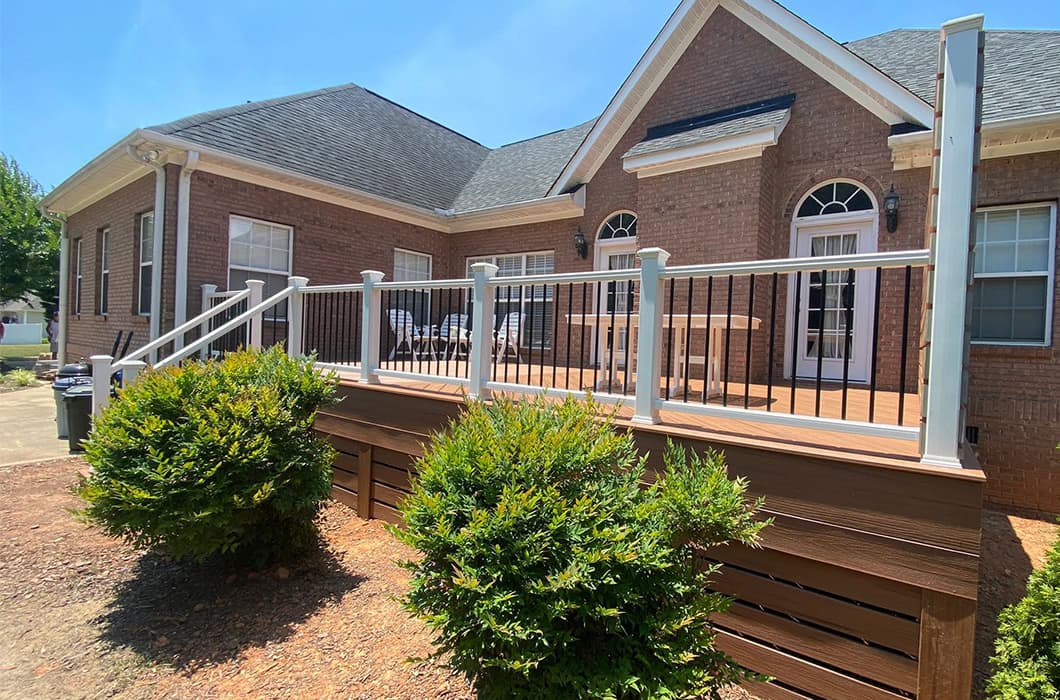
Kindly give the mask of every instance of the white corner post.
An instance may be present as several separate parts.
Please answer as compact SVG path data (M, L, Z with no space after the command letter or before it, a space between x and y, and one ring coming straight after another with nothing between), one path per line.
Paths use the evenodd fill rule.
M669 252L657 247L638 250L637 254L641 261L640 278L639 328L637 342L637 365L633 422L641 424L656 424L660 421L658 405L662 368L663 310L663 281L660 276L670 256Z
M110 396L110 384L112 371L113 357L109 355L92 355L90 359L92 374L92 414L97 415L108 405Z
M174 328L183 325L187 319L187 309L190 203L190 188L191 176L197 167L199 159L199 152L190 149L186 154L185 163L181 168L178 181L176 233L176 251L174 271L175 281L174 312ZM181 350L185 344L182 333L174 341L174 350Z
M247 347L254 350L260 350L262 345L263 311L259 311L248 321L248 328ZM248 309L251 309L261 304L263 300L263 290L265 283L264 281L251 279L246 281L246 285L250 292L248 298Z
M291 293L288 298L287 327L287 352L290 357L300 357L303 353L303 337L302 330L304 297L300 289L308 284L308 278L303 276L290 276L288 280L288 285L291 289Z
M210 311L212 298L217 292L217 285L213 284L202 284L201 287L202 294L201 299L201 313L205 314ZM199 338L209 332L209 322L205 321L200 325L199 332Z
M379 378L375 371L379 368L382 320L381 313L381 291L375 286L384 280L384 272L371 270L361 271L363 283L362 304L362 313L360 377L359 382L365 384L379 384Z
M469 385L469 398L474 399L488 399L491 393L486 386L492 361L493 345L492 333L494 325L495 287L488 284L498 273L498 267L490 263L481 262L470 265L474 283L472 304Z
M982 83L981 40L983 15L975 15L947 22L942 28L939 71L942 75L937 102L935 146L938 151L934 180L935 198L933 237L925 324L926 338L922 399L924 420L921 437L922 463L960 468L963 422L964 386L968 343L967 314L976 191L976 170L979 159L980 87Z

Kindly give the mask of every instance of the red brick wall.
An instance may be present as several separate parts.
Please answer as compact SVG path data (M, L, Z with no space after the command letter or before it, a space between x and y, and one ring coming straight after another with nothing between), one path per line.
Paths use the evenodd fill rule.
M978 451L987 477L985 499L991 504L1060 513L1060 453L1056 449L1060 439L1060 355L1057 336L1060 331L1060 292L1054 281L1053 341L1050 347L1041 348L974 345L971 351L968 424L979 427ZM979 200L980 206L1058 201L1060 197L1060 152L1055 152L983 161L980 168ZM1060 254L1054 249L1056 267L1060 268Z

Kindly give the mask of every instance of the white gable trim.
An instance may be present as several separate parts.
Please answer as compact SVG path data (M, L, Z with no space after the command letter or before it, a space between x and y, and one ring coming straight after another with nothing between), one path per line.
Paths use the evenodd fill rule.
M787 122L786 118L780 125L763 127L743 133L699 143L676 147L622 159L625 172L635 172L639 179L762 156L763 149L777 144L780 134Z
M933 108L878 70L772 0L684 0L645 53L554 183L548 194L553 195L589 181L614 148L716 8L721 6L797 60L821 76L888 124L910 122L928 126L933 123Z

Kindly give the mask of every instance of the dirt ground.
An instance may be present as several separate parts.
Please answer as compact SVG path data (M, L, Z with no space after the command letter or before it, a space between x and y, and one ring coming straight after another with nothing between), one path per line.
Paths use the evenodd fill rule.
M330 504L324 516L323 532L327 545L317 556L293 569L233 573L214 566L176 565L159 556L142 555L74 521L68 511L79 503L69 490L84 462L71 459L0 468L0 694L0 698L321 698L452 699L473 697L464 681L436 663L408 661L429 654L431 639L421 623L403 614L394 598L404 590L407 574L392 563L405 552L377 522L362 522L342 505ZM1030 565L1038 565L1057 528L1045 522L987 512L984 521L983 560L976 679L985 678L998 609L1020 597ZM747 698L747 694L733 690L731 698Z

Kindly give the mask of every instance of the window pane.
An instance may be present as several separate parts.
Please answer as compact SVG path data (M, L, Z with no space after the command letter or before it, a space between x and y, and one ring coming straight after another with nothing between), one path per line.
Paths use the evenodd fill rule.
M1038 208L1028 208L1019 210L1019 228L1018 235L1021 240L1043 240L1048 241L1050 237L1051 207L1042 207Z
M246 266L250 266L250 246L243 243L234 242L231 244L230 257L230 264L235 265Z
M1015 243L987 243L982 246L983 250L983 272L990 273L1011 272L1015 270Z
M1049 251L1048 240L1024 242L1018 243L1018 256L1016 270L1022 272L1041 272L1048 271L1049 263Z
M151 287L152 279L151 266L144 266L140 268L139 287L138 313L143 314L150 314Z
M1005 211L987 211L986 242L1009 241L1016 240L1017 215L1015 210Z
M269 249L266 247L250 246L250 264L252 267L265 268L269 268Z
M249 242L252 225L250 221L241 218L233 217L230 221L230 240L233 241Z
M255 222L252 224L251 239L251 244L258 246L269 247L271 240L271 228L270 226Z
M1040 278L982 279L975 282L972 295L972 338L978 340L1037 342L1044 342L1046 326L1045 316L1047 281L1045 277Z

